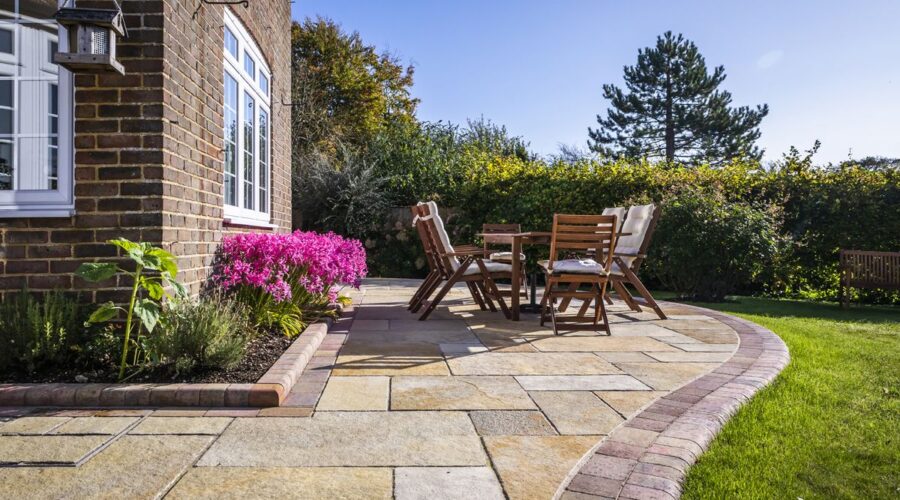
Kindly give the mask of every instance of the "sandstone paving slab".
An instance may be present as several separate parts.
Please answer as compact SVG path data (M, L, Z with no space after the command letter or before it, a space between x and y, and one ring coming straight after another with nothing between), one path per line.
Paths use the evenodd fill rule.
M530 393L535 402L560 433L564 435L594 435L607 434L624 420L619 414L593 393L588 391L536 391Z
M339 355L333 372L333 376L370 376L383 375L387 376L398 375L449 375L450 371L443 357L438 357L407 355L389 355L370 354L366 355Z
M361 319L357 319L352 322L351 331L357 330L376 331L383 331L389 329L389 320L385 319L371 320Z
M654 352L646 354L662 362L715 362L720 363L726 361L732 356L731 352Z
M206 436L124 436L78 467L46 467L0 468L0 498L42 498L69 499L92 498L104 499L141 498L155 498L162 494L196 459L213 438ZM70 440L77 436L65 436Z
M0 464L43 463L74 464L111 439L107 436L46 436L0 436Z
M419 342L401 339L397 340L389 340L380 335L364 336L353 334L350 339L341 349L339 355L371 355L394 356L410 356L441 357L442 353L438 344L427 342Z
M367 410L384 411L388 409L388 405L390 386L390 377L380 376L340 377L332 376L329 380L315 409L321 411L363 411Z
M556 435L557 433L545 416L539 411L471 411L470 416L479 436L516 435Z
M461 355L465 355L488 351L487 347L480 343L440 343L439 347L442 353L446 356Z
M693 343L672 343L673 346L685 351L692 352L725 352L732 353L737 348L737 344L710 344L699 342Z
M488 467L462 467L444 468L426 467L404 468L396 468L395 475L395 500L503 500L505 496L498 480L492 469Z
M480 441L468 416L463 412L422 412L318 412L311 418L298 419L284 418L267 418L237 419L201 459L198 466L359 466L363 467L386 466L484 466L486 459Z
M634 414L657 399L667 394L669 391L597 391L594 393L610 406L627 418Z
M552 498L570 471L589 450L600 440L602 436L489 436L484 438L485 446L507 494L511 500L546 500Z
M497 376L459 376L449 377L443 376L421 377L399 376L393 378L391 385L391 410L476 410L499 409L519 410L536 408L531 399L513 377Z
M390 468L278 467L199 467L190 469L165 498L170 499L230 499L241 500L249 498L290 498L316 500L321 499L390 499L392 495L392 474Z
M631 391L650 390L646 385L629 375L561 375L545 375L541 376L517 376L516 379L526 391L582 391L615 390Z
M492 351L509 352L535 352L538 350L525 339L523 338L507 337L509 336L487 333L480 331L476 331L475 334L482 344Z
M622 373L617 368L595 355L588 353L548 353L490 352L448 359L449 366L454 375L576 375L609 374Z
M681 386L693 379L718 367L720 363L658 363L620 363L616 365L622 370L640 380L655 390L664 390L669 391Z
M646 322L627 322L625 323L611 325L611 332L613 337L652 337L665 336L674 332L662 326Z
M439 349L439 343L478 343L479 339L470 331L462 326L453 330L425 331L379 331L353 330L350 335L350 339L344 347L358 343L362 345L371 344L400 344L430 344L432 349Z
M391 319L389 329L395 332L414 332L416 333L427 332L431 333L436 332L454 332L467 327L465 321L458 319L446 320L448 319L438 319L430 318L426 321L420 321L411 314L409 319Z
M132 430L128 433L133 435L164 434L203 435L216 435L222 433L234 419L227 417L207 417L203 416L193 417L151 417L146 418Z
M664 320L657 320L653 322L668 328L680 332L687 330L710 330L723 333L728 332L733 332L733 330L722 322L707 316L698 316L694 319L683 319L671 318Z
M139 420L139 417L79 417L71 420L53 430L51 434L87 434L110 435L118 434Z
M63 424L71 420L67 417L51 417L37 416L35 417L23 417L0 424L0 435L39 435L44 434Z
M532 341L532 345L542 352L586 352L609 351L641 351L645 352L652 351L677 351L672 346L651 338L641 337L628 337L596 336L556 336L539 339Z
M636 362L655 362L656 360L645 354L640 352L597 352L595 354L603 359L612 363L629 362L635 363Z
M704 343L711 344L736 344L738 339L736 334L732 331L722 331L707 329L679 329L679 333Z

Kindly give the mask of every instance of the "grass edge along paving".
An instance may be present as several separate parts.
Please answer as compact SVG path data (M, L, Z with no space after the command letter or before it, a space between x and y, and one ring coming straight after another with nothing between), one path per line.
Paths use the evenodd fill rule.
M833 304L741 297L732 302L699 305L739 316L771 329L783 339L790 350L791 362L773 383L761 391L729 421L707 451L689 471L684 486L683 498L897 498L900 494L900 307L854 307L846 312Z

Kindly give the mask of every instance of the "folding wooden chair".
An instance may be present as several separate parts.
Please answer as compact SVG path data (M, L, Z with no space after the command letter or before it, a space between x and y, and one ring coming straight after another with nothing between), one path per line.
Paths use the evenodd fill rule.
M610 276L619 221L615 215L578 215L554 214L549 261L540 262L545 271L546 285L542 301L541 326L549 319L552 323L554 333L558 334L560 327L575 330L591 329L597 331L599 327L609 335L610 331L603 299ZM572 299L577 298L585 300L586 306L581 308L576 316L557 316L556 298ZM595 311L591 318L586 315L590 302L595 302ZM579 290L580 285L590 284L590 291ZM596 258L582 257L590 254L595 251Z
M440 264L432 246L424 224L418 224L420 217L428 215L427 205L423 202L420 202L416 205L410 207L413 217L412 224L417 230L419 238L422 244L429 270L428 274L412 297L409 302L408 308L414 312L418 310L421 306L422 301L433 291L437 283L441 282L441 273Z
M641 305L652 308L661 319L667 318L662 310L649 291L640 280L637 274L642 263L645 259L651 239L661 214L661 209L652 204L629 207L621 232L626 234L618 239L614 253L610 279L612 286L620 297L635 311L641 312ZM643 299L643 303L637 301L627 290L625 284L631 284Z
M510 317L509 310L493 280L497 278L510 278L512 271L511 265L483 259L483 249L474 246L452 247L442 221L433 202L429 202L418 207L418 216L417 227L422 224L423 230L424 244L432 250L439 273L439 277L435 279L424 289L412 311L416 312L422 307L432 293L445 281L443 286L429 303L419 319L424 321L429 316L456 283L465 283L477 304L484 310L496 311L493 301L497 301L506 318Z

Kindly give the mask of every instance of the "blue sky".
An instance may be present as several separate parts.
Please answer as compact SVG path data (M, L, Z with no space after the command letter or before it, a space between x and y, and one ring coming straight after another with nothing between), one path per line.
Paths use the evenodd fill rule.
M831 1L668 1L568 0L546 1L421 1L299 0L292 5L294 19L319 15L332 18L348 30L359 31L365 42L391 52L416 67L414 94L422 100L418 114L421 119L464 122L466 118L484 116L527 138L537 153L554 153L560 143L585 145L588 126L595 126L595 115L606 109L600 85L622 82L622 66L635 63L638 48L649 46L666 30L680 32L697 44L710 66L724 65L728 76L723 85L740 105L770 104L770 114L763 122L760 145L767 150L766 159L776 159L792 145L807 150L817 138L823 142L817 160L824 162L869 155L900 156L900 0Z

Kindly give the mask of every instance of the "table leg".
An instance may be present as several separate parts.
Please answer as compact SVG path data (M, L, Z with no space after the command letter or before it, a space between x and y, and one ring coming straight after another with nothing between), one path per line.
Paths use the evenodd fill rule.
M519 321L519 315L520 311L519 306L520 298L519 293L522 278L521 273L521 252L522 244L521 237L513 237L512 244L512 266L511 289L511 320L515 321Z

